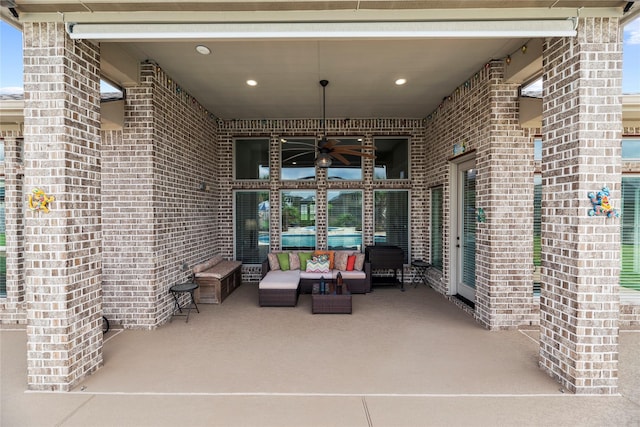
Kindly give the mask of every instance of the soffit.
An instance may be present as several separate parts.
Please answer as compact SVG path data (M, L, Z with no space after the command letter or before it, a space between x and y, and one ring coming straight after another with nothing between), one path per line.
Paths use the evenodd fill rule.
M518 53L530 38L449 38L400 40L381 37L374 39L297 39L293 37L277 40L158 40L144 41L126 40L102 42L114 46L137 61L151 61L161 66L183 91L197 98L206 110L223 119L321 118L322 91L317 81L327 78L327 118L397 117L408 118L425 117L491 59L499 59ZM74 1L14 0L22 21L46 21L119 23L282 22L366 22L450 20L469 21L484 20L554 19L579 16L621 16L624 1L417 1L194 1L186 2L164 1ZM213 52L205 56L195 53L195 45L205 43ZM392 82L399 77L407 78L408 84L398 87ZM248 79L258 80L258 87L248 87L244 82Z

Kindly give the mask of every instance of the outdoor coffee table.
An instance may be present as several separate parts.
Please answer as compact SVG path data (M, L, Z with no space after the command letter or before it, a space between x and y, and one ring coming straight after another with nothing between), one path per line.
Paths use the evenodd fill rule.
M335 288L335 284L328 284L329 292L322 294L315 292L311 294L312 302L312 314L352 314L352 295L348 290L346 285L342 285L342 294L336 294Z

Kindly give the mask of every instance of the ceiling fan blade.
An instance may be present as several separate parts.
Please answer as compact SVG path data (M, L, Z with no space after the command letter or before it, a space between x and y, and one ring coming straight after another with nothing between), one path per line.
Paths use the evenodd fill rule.
M324 144L321 145L322 148L330 149L340 142L339 140L329 139L331 140L327 140Z
M335 147L336 150L347 149L355 150L362 149L369 149L372 147L361 145L339 145Z
M293 155L287 158L282 160L283 164L284 163L288 162L294 159L302 156L306 156L312 153L310 152L303 152L305 153L301 153Z
M301 146L310 147L315 149L316 145L315 143L306 142L296 141L287 141L282 143L284 147L284 145L292 145Z
M329 155L340 161L342 163L347 166L351 164L345 157L338 153L334 152L330 152Z
M373 159L377 158L375 156L375 155L359 151L349 150L335 150L330 154L344 154L363 157Z

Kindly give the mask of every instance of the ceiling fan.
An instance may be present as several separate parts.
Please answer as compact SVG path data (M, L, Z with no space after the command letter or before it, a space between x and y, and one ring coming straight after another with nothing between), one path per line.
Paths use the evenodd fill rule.
M327 80L320 80L320 84L323 92L323 115L322 119L323 129L323 133L322 138L318 141L317 146L313 146L314 153L317 150L317 155L315 159L315 163L318 167L327 168L331 166L332 162L332 158L337 160L347 166L352 163L344 156L356 156L375 159L374 154L364 153L362 150L367 148L375 150L375 147L369 147L362 145L340 145L340 141L335 139L327 139L326 122L326 98L325 93L326 87L330 82ZM290 160L301 155L301 153L284 160ZM307 143L296 143L300 145L312 145Z

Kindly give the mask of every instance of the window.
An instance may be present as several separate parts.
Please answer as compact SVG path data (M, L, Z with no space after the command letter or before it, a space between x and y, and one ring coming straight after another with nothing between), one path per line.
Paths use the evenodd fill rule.
M354 155L345 154L341 156L350 164L346 165L339 160L341 159L332 158L332 164L327 171L327 177L331 180L362 180L362 157ZM338 146L357 145L363 145L363 138L340 138Z
M377 138L373 141L376 148L375 153L374 179L378 180L401 179L409 179L409 142L408 138Z
M540 276L541 264L541 208L542 186L542 178L541 174L534 174L534 188L533 213L534 211L533 222L534 229L533 236L533 255L534 275L533 279L534 289L534 295L539 295L541 282Z
M236 139L234 142L235 179L242 180L269 180L269 138L260 138L246 139L242 139Z
M409 253L409 192L406 190L376 190L374 193L374 243L397 246L401 247L404 251L404 263L408 265Z
M281 207L282 230L281 239L281 249L315 249L316 245L316 196L315 191L293 190L288 190L281 193L282 206Z
M344 190L340 191L328 191L327 196L328 200L327 207L328 211L327 215L328 219L328 235L327 237L329 249L353 249L359 251L362 249L362 192L358 190Z
M622 183L621 224L621 263L620 284L623 288L640 291L640 176L622 176Z
M640 160L640 138L626 138L622 140L622 159L629 160L629 159Z
M291 138L281 138L281 180L315 180L316 138L301 138L291 137Z
M431 189L431 216L430 239L430 264L435 268L442 271L443 269L443 187L439 186Z
M538 138L534 138L534 161L541 161L542 159L542 139Z
M6 297L6 227L5 214L6 210L5 199L5 180L0 178L0 297Z
M270 238L269 234L270 214L269 191L235 191L235 258L246 264L259 264L266 258L269 251Z

